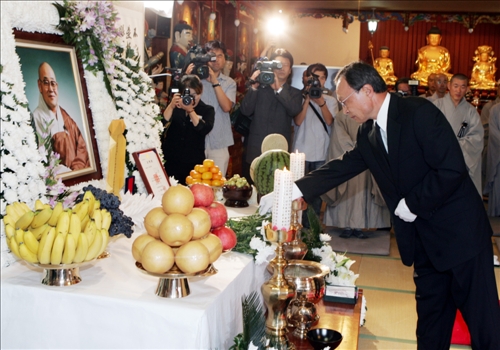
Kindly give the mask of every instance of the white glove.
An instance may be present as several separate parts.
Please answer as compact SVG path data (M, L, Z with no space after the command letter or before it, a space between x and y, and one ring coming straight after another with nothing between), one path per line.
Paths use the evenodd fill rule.
M404 198L402 199L401 199L394 213L397 216L406 222L413 222L417 217L417 215L413 214L409 209L406 203Z
M271 192L261 197L259 204L259 213L260 215L264 215L272 210L274 199L274 192Z

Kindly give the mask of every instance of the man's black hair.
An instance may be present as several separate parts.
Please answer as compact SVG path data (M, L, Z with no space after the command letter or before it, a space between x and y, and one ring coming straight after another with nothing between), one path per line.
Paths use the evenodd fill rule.
M373 66L366 63L362 61L358 61L349 64L342 68L337 74L335 78L335 83L338 87L339 80L343 77L350 87L356 91L360 91L362 87L366 84L371 85L375 93L381 93L387 91L387 86L384 80Z

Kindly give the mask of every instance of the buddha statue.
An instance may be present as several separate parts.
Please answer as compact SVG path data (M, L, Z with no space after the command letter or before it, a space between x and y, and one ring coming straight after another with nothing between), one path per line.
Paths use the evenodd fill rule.
M415 80L419 80L421 86L427 86L427 78L432 73L442 73L451 78L452 74L447 73L451 67L451 62L449 52L446 48L440 45L441 39L441 31L436 27L432 27L428 32L426 37L427 45L418 49L418 58L416 62L418 66L418 70L411 75L411 78Z
M476 62L473 67L472 72L471 78L469 86L474 89L495 89L495 74L496 70L495 63L497 58L493 57L494 53L491 46L482 45L475 51L475 55L472 59Z
M387 85L394 85L398 78L394 76L393 61L389 57L390 52L388 46L381 46L379 52L380 57L376 58L374 62L374 67L385 81Z

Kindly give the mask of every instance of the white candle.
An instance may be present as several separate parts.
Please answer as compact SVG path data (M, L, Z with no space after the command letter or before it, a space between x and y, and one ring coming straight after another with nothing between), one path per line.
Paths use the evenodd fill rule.
M305 164L305 154L303 153L299 153L297 149L296 152L290 154L290 168L293 175L293 180L295 181L299 179L304 176Z
M292 201L293 179L292 173L285 168L284 170L276 169L274 175L274 198L272 214L272 225L274 230L279 230L284 229L288 231L290 227L291 219L291 205Z

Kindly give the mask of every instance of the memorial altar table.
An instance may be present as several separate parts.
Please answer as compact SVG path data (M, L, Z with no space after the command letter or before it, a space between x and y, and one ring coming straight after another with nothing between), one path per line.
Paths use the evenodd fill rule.
M80 268L81 283L65 287L46 286L41 284L42 270L22 262L17 262L2 271L1 282L1 348L46 349L76 348L81 349L150 349L154 348L171 349L228 349L233 343L233 338L242 331L241 298L259 289L264 280L264 267L259 273L250 255L231 252L223 254L214 264L219 273L208 277L189 279L191 295L178 299L161 298L155 295L158 279L142 273L135 265L131 252L132 240L122 236L108 244L109 257Z

